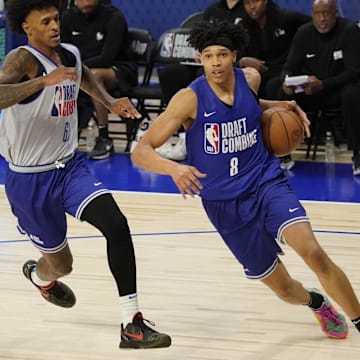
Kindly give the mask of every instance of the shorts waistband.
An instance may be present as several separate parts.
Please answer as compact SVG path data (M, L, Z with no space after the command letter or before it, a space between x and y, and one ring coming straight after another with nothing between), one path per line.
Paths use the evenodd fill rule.
M22 173L32 173L50 171L50 170L59 169L65 168L66 163L71 160L74 156L74 153L71 154L61 159L57 160L53 163L43 165L25 166L19 166L12 163L9 163L9 167L12 171Z

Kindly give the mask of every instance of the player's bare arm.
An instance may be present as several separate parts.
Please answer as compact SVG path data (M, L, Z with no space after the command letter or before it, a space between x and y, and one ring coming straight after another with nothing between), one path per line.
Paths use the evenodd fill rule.
M83 64L82 69L81 89L89 95L103 104L110 112L115 113L127 118L141 118L141 115L136 109L127 97L116 99L111 96L106 90L95 78L87 66Z
M0 109L3 109L13 105L23 100L47 86L50 86L58 83L66 79L72 79L76 78L75 68L67 68L63 66L59 66L55 71L45 76L37 76L38 72L38 64L34 56L24 49L17 49L12 51L5 57L2 69L0 72ZM30 80L21 81L24 79L28 79Z
M35 78L38 67L34 57L28 52L22 49L17 49L12 51L5 57L0 75L0 108L3 109L13 105L42 89L44 86L42 78ZM28 78L28 81L20 82L24 78Z
M196 116L197 101L196 96L192 90L188 88L179 91L168 104L167 108L153 123L135 148L131 156L134 163L149 171L163 174L171 176L178 188L181 194L185 199L187 194L192 197L197 194L202 187L201 183L199 179L207 176L194 167L185 165L162 157L154 150L164 143L183 125L186 129L190 127Z
M261 76L258 70L252 67L246 67L242 69L245 77L250 88L256 95L257 93L261 83Z

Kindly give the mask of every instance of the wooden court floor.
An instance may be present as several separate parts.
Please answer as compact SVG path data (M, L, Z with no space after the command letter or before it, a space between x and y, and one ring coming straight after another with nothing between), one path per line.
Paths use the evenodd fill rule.
M51 359L71 360L140 359L158 359L181 360L189 359L250 360L256 359L287 360L360 359L360 334L350 325L349 337L345 340L330 340L323 335L311 313L306 307L289 305L279 300L259 282L245 279L241 268L224 245L204 214L199 199L183 199L178 195L170 195L118 192L113 194L128 218L132 231L137 258L139 303L145 317L156 322L156 329L172 334L173 344L169 349L143 350L118 350L120 314L114 283L107 266L104 240L98 232L88 225L69 218L69 242L74 255L74 271L66 280L76 293L78 302L73 309L58 308L45 302L20 272L25 260L38 257L38 253L29 242L18 235L15 229L15 220L8 207L3 191L0 186L0 317L0 359L46 360ZM356 292L360 295L360 234L359 230L360 204L304 202L318 239L331 256L348 273ZM317 280L290 248L284 247L286 255L282 259L292 275L308 287L320 287Z

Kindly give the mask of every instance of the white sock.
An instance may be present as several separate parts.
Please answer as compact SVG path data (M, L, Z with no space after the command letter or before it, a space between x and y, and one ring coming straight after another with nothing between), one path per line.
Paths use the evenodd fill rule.
M122 322L124 326L124 328L127 324L132 322L133 318L134 315L139 311L137 295L136 293L132 294L129 294L125 296L121 296L120 299L121 306Z
M40 286L45 287L51 284L52 281L47 280L43 280L39 278L36 272L36 267L33 267L30 276L31 276L31 280L37 285Z

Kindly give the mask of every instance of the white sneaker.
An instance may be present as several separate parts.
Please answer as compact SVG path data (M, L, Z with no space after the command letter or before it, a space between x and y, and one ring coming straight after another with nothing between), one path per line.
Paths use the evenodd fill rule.
M179 133L179 139L175 146L173 146L171 150L166 154L166 158L177 161L181 161L186 159L187 154L186 150L185 133L186 132L181 132L183 133Z
M170 153L173 147L173 146L170 139L168 141L163 144L163 145L156 149L156 153L157 151L162 157L167 158L168 153Z
M295 161L292 159L291 155L287 155L280 158L280 165L281 169L286 170L291 170L295 165Z

